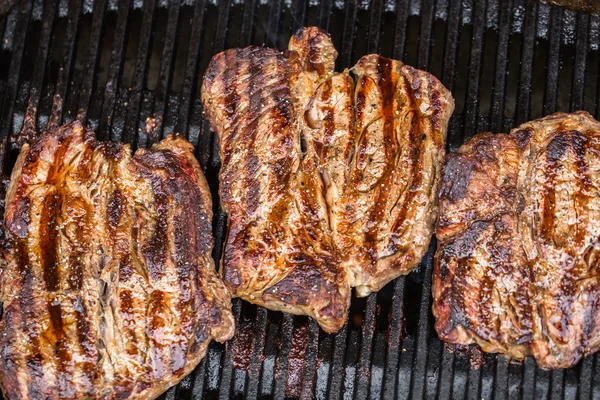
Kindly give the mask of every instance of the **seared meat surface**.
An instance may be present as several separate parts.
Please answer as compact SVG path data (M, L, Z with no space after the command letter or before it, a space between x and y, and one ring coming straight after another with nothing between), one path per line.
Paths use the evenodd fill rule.
M220 176L222 205L230 217L221 275L235 296L266 307L314 317L326 332L336 332L346 321L352 286L361 297L378 290L395 277L409 272L419 263L428 246L437 212L436 198L448 121L454 106L451 95L435 77L396 61L375 55L364 56L352 70L355 79L346 71L336 74L334 67L337 53L328 35L317 28L304 28L292 37L287 51L258 47L227 50L215 56L209 65L202 89L204 110L219 138L222 165Z
M188 141L171 135L151 149L140 149L133 156L127 145L99 141L77 121L44 135L30 145L24 145L13 171L7 195L5 215L6 243L6 263L1 282L1 300L4 304L4 314L0 326L0 382L5 398L14 399L40 398L51 399L99 398L106 399L153 399L176 383L199 363L212 339L223 341L232 336L234 327L229 294L217 275L212 258L212 209L209 189Z
M437 229L438 247L433 282L435 327L442 340L463 344L477 343L486 351L503 353L518 359L532 353L540 366L547 368L565 368L575 365L581 358L598 350L600 343L600 271L598 258L600 227L600 124L585 111L571 114L559 113L521 125L508 135L483 133L475 136L462 146L457 153L448 155L440 193L440 213Z

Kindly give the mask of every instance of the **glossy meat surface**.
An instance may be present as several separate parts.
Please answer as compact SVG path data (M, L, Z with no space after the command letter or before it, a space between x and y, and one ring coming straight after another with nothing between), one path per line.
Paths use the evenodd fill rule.
M216 273L212 259L212 210L210 192L189 143L182 138L170 136L150 149L140 149L133 156L126 145L99 141L77 121L47 133L22 149L13 172L7 195L5 215L6 242L5 249L7 264L2 274L1 299L5 306L0 328L0 381L5 398L14 399L38 398L57 399L96 398L108 399L154 399L192 370L204 355L211 339L223 341L231 337L234 326L229 295Z
M440 213L437 231L438 243L433 288L436 329L442 340L462 344L477 343L486 351L504 353L519 359L531 353L541 367L564 368L574 365L583 357L596 351L600 344L600 271L598 263L600 223L600 124L584 111L571 114L559 113L521 125L509 134L479 134L462 146L457 153L448 155L440 194Z
M220 174L222 204L230 218L221 274L234 295L269 308L315 317L325 332L336 332L346 321L352 286L360 297L378 290L395 277L409 272L419 263L429 244L437 211L436 197L448 121L454 106L450 93L430 74L377 55L364 56L351 71L336 73L334 67L337 53L328 35L317 28L304 28L291 37L287 52L259 47L227 50L215 56L208 67L202 89L204 110L219 138L222 166Z

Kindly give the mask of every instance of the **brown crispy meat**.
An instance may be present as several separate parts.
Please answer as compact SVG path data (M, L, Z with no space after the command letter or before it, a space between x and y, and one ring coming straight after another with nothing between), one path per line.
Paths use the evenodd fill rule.
M0 326L0 383L6 399L154 398L176 383L199 363L212 339L223 341L232 336L234 325L228 291L215 273L212 257L212 209L209 189L188 142L181 138L170 136L149 150L141 149L132 156L128 146L99 141L77 121L45 134L31 145L24 145L13 171L6 201L5 224L7 239L5 249L7 264L2 276L1 300L4 304L4 314Z
M315 317L325 331L336 332L346 321L352 286L361 297L378 290L395 277L409 272L419 263L429 244L437 211L436 198L448 120L454 107L451 95L435 77L394 60L372 55L364 56L352 70L355 80L348 72L334 73L336 52L328 35L317 28L304 28L292 37L287 51L258 47L227 50L215 56L208 67L202 89L204 110L219 138L222 165L220 176L222 205L230 217L221 275L234 295L267 308Z
M581 358L598 350L600 342L600 272L598 259L600 227L600 124L585 111L571 114L559 113L521 125L508 135L484 133L477 135L462 146L457 153L448 155L440 193L440 214L437 228L438 246L433 282L435 327L442 340L462 344L478 343L485 351L504 353L519 360L531 353L543 368L565 368L575 365Z

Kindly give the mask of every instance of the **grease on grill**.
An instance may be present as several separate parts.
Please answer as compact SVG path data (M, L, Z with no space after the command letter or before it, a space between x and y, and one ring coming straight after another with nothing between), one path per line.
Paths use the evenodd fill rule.
M300 396L302 382L306 361L306 352L308 344L309 333L308 324L303 324L294 328L288 360L288 372L286 386L286 396L295 397Z
M232 361L234 368L247 371L251 363L252 355L253 339L254 335L252 321L247 319L243 319L238 324L232 345Z

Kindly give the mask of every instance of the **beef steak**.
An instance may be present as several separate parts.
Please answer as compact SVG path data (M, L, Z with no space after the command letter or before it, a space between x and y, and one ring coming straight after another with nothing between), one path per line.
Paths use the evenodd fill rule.
M444 151L447 124L454 106L451 95L435 77L397 61L374 55L365 55L350 72L335 73L334 67L337 54L329 36L318 28L300 29L291 39L287 51L252 46L224 51L213 58L207 70L202 88L204 110L219 138L222 165L220 176L222 205L230 217L221 275L235 296L266 307L314 317L325 331L336 332L346 321L352 286L360 297L378 290L395 277L409 272L418 264L428 247L437 213L437 190Z
M504 353L519 360L532 353L540 366L547 368L566 368L574 365L583 357L596 351L600 345L600 270L599 266L600 208L600 123L584 111L571 114L559 113L521 125L509 134L478 134L462 146L457 153L448 155L440 193L440 214L437 229L438 246L433 281L435 327L442 340L463 344L478 343L485 351Z
M5 249L6 263L1 282L1 299L4 304L4 314L0 326L0 383L5 397L11 399L43 398L53 399L100 398L105 399L154 398L176 383L199 363L212 339L223 341L232 336L234 326L229 295L216 273L212 259L212 205L207 183L192 153L192 146L182 138L170 136L150 149L140 149L133 156L128 145L99 141L77 121L43 135L30 145L24 145L13 171L7 195L5 215L6 242Z

